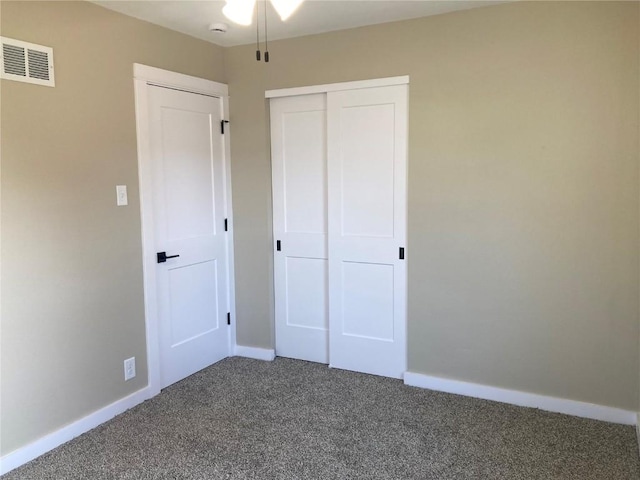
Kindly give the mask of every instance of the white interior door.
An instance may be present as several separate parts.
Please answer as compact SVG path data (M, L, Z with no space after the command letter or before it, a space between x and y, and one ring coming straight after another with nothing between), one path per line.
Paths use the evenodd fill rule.
M330 310L330 364L334 367L397 378L401 378L406 369L406 264L403 258L406 244L407 85L328 92L327 102L328 122L329 288Z
M224 146L220 128L222 101L218 98L159 87L149 86L149 130L153 177L153 198L154 226L157 252L166 252L168 260L157 264L157 288L160 346L161 388L165 387L223 358L228 356L227 295L227 258L224 222Z
M328 363L327 207L326 134L326 95L318 94L272 99L270 104L273 190L275 315L276 331L276 355L324 363Z

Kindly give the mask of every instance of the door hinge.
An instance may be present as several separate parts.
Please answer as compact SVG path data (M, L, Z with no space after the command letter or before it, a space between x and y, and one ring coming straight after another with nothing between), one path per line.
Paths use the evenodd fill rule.
M277 240L276 245L276 249L277 251L281 251L281 241L279 240Z
M229 311L227 314L227 325L230 325L231 323L231 315Z
M224 228L225 232L228 231L228 220L226 217L224 220Z
M221 134L224 134L225 132L225 123L229 123L229 121L227 120L221 120L220 125L221 130Z
M404 247L400 247L399 250L399 258L400 260L404 260L405 256L405 251Z

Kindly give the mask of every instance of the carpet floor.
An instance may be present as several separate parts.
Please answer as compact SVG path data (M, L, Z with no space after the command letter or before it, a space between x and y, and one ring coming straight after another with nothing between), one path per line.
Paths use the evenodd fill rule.
M280 358L271 363L235 357L226 359L168 388L154 398L4 476L3 480L30 479L317 479L486 479L586 479L640 480L640 461L634 428L409 387L396 380L332 369L316 364Z

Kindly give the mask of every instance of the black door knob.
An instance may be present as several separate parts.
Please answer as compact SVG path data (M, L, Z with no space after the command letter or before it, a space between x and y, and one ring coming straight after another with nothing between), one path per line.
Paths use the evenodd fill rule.
M157 263L164 263L168 260L166 259L176 258L180 256L181 255L176 255L168 256L167 257L166 252L158 252L157 255Z

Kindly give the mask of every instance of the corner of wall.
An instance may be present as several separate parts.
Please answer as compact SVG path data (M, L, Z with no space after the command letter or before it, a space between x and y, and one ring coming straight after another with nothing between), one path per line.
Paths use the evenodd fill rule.
M639 455L640 453L640 413L639 411L637 415L636 426L636 431L638 443Z

